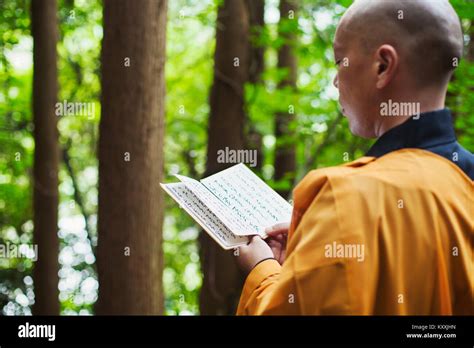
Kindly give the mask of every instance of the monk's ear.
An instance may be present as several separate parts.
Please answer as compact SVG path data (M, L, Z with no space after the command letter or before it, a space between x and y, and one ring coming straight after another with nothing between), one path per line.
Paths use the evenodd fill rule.
M399 62L399 57L397 52L393 46L386 44L378 48L375 54L375 65L374 67L376 71L376 87L379 89L386 87L393 79L397 70Z

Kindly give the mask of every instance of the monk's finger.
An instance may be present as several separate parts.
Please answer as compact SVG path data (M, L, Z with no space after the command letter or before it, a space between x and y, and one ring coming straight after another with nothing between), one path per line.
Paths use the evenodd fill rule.
M281 223L278 223L272 226L266 228L265 231L268 236L274 236L286 233L288 233L289 225L290 227L290 222L285 222Z

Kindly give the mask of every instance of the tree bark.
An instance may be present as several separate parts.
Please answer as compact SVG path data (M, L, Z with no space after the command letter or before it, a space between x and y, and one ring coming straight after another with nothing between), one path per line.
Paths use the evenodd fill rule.
M56 46L58 38L57 17L57 7L56 0L45 1L32 0L32 31L34 43L33 54L34 65L33 70L33 113L35 146L33 174L34 178L33 206L34 210L34 240L38 247L38 258L34 267L34 278L35 300L32 312L36 315L59 315L58 285L58 272L59 268L58 257L59 250L58 227L58 169L59 155L57 121L55 114L55 104L57 100L58 85L57 80L57 55Z
M162 276L163 268L162 246L163 194L159 186L163 173L163 152L165 89L164 74L167 0L104 0L104 33L102 53L102 114L100 124L99 163L98 255L99 297L95 312L102 315L131 314L161 314L163 310Z
M216 41L214 75L214 79L210 97L210 117L208 127L208 137L207 160L205 176L210 175L234 164L217 162L217 151L227 146L231 149L243 149L245 145L244 138L244 124L245 120L244 105L244 83L248 81L249 41L249 29L247 9L243 0L225 0L219 8L216 29ZM243 282L243 276L237 266L232 252L222 250L206 233L202 231L200 238L202 268L204 277L200 295L200 312L205 315L212 314L234 314Z
M275 113L275 134L276 140L274 169L275 167L274 179L277 181L284 179L289 180L292 184L295 176L296 166L294 133L291 129L290 125L295 118L294 110L295 106L293 106L293 112L290 112L290 106L288 106L288 111ZM292 45L295 40L295 35L291 33L280 31L279 35L284 38L285 42L278 50L278 68L282 68L287 70L287 74L278 86L281 88L287 87L296 88L297 70L297 64ZM285 20L292 20L296 21L296 6L292 0L280 0L280 21ZM291 189L277 190L285 199L289 195ZM294 17L290 18L292 14Z

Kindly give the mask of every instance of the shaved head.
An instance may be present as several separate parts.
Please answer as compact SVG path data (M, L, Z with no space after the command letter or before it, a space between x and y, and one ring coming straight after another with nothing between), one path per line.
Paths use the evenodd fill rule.
M427 85L447 83L462 56L463 46L463 36L459 18L448 0L356 0L344 15L339 28L340 34L350 40L359 40L362 49L366 54L370 54L380 46L386 44L393 46L400 56L400 64L405 65L410 69L414 83L421 87Z
M378 137L388 130L404 122L416 114L444 108L448 84L454 70L458 66L463 50L463 35L460 20L448 0L355 0L343 16L337 28L334 40L334 54L337 70L334 80L334 85L339 91L339 103L343 115L347 117L352 133L364 137ZM397 113L396 117L387 117L382 106L389 102L398 105L412 105L412 109L405 108Z

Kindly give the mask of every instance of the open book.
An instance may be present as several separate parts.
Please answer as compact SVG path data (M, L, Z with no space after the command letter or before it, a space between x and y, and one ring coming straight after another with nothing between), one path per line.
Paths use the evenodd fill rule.
M292 206L249 169L241 163L198 181L188 177L176 174L180 182L167 184L160 184L163 188L223 249L231 249L247 243L249 235L258 235L266 239L265 228L281 222L287 222L291 221Z

